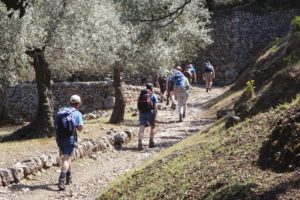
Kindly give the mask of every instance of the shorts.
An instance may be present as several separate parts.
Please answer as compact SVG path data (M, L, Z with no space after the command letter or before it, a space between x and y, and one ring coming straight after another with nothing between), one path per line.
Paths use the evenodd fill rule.
M212 81L213 77L213 73L211 72L205 72L205 80Z
M68 138L62 138L59 143L59 148L61 152L62 155L69 155L71 156L75 148L75 138L76 137L72 136Z
M168 82L168 91L167 92L169 93L174 90L173 89L174 86L173 81L169 81L171 82Z
M149 111L151 112L144 113L140 112L139 114L139 118L140 124L141 125L146 127L150 125L153 125L154 119L154 111Z

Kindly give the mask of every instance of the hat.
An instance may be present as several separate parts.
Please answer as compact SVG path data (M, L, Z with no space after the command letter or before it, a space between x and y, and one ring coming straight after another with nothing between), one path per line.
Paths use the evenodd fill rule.
M153 90L153 84L151 83L147 83L146 86L147 89L152 90Z
M181 66L177 66L176 69L180 71L182 71L182 70Z
M70 99L70 103L81 103L81 99L80 96L76 95L72 95Z

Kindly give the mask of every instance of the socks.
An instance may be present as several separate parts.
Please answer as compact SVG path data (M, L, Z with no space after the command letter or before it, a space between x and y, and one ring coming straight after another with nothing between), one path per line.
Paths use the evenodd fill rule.
M65 179L66 177L66 173L65 172L61 172L59 178L60 179Z
M71 171L69 171L71 170L67 171L66 176L69 177L71 176Z

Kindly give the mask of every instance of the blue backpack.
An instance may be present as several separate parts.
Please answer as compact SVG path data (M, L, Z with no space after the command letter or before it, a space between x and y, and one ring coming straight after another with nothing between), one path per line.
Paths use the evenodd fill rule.
M57 136L58 137L63 138L67 138L73 136L71 135L76 135L76 128L74 123L72 119L72 115L71 114L77 109L73 108L60 108L55 117L55 129Z
M186 89L185 76L180 72L176 72L173 77L174 86L173 88L175 93L179 93L184 92L187 88Z
M212 66L209 62L205 62L204 65L204 72L207 72L208 73L213 71L213 67Z

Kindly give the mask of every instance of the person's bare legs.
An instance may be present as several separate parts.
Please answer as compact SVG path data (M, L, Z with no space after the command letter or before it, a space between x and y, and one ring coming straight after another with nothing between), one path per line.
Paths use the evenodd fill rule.
M175 93L172 91L170 91L170 96L172 104L171 108L174 110L176 109L175 97Z
M68 172L71 166L71 156L66 154L62 155L61 174L60 172L59 181L59 186L58 184L59 189L64 190L65 188L65 184L67 172Z
M144 134L145 126L144 125L140 125L138 137L138 150L142 150L143 148L142 142Z
M186 114L187 102L189 95L187 91L184 95L183 100L183 113L182 117L185 118Z
M156 132L156 126L155 125L151 125L150 133L149 146L151 148L155 147L154 140L154 136Z

